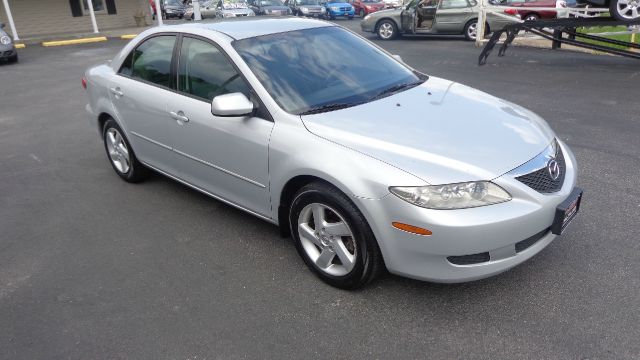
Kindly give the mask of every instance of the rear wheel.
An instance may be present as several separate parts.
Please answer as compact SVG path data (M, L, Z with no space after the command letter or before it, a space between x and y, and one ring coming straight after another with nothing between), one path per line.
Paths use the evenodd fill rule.
M396 24L391 20L385 19L380 22L377 27L376 32L378 37L383 40L389 40L393 39L397 37L398 31Z
M383 262L378 245L372 232L362 214L344 194L332 186L321 182L317 182L305 186L298 191L290 207L289 219L297 250L307 265L320 279L333 286L345 289L353 289L363 286L377 277L384 268Z
M478 33L478 23L477 19L473 19L475 20L471 20L465 25L464 32L464 33L466 40L471 41L476 41L476 40ZM485 24L485 35L489 33L489 28L488 24Z
M611 15L618 20L627 20L640 19L640 0L611 0L609 6Z
M105 123L103 131L103 137L105 149L109 160L116 173L125 181L135 183L143 180L149 175L149 170L139 162L129 142L121 128L113 119L109 119Z
M540 19L540 17L536 14L528 14L525 18L524 20L527 21L536 21Z

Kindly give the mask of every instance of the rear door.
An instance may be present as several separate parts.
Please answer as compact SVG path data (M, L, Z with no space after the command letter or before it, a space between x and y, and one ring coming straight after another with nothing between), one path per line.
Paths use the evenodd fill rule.
M467 0L441 0L440 5L436 14L436 27L438 33L462 33L467 22L470 18L473 12L472 7L474 5Z
M175 85L171 75L173 53L176 42L176 36L171 34L159 34L142 41L128 56L112 81L109 88L112 103L128 137L139 159L165 171L172 172L175 166L174 157L171 151L171 145L170 134L173 121L167 112L167 103L174 94L172 89Z
M274 125L269 116L258 111L255 116L233 117L218 117L211 114L211 101L216 96L230 93L241 92L258 103L249 86L221 49L209 40L185 35L181 41L178 70L178 95L169 105L169 111L176 115L172 132L172 137L175 152L180 155L180 177L192 184L224 199L260 214L267 216L270 212L268 161L268 148L271 131Z

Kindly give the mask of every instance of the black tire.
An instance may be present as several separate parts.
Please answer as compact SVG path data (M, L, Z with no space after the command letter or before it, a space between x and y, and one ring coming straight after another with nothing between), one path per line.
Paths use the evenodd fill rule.
M137 158L124 132L116 122L114 119L109 119L104 123L103 134L103 141L107 157L115 172L124 180L131 183L135 183L140 182L148 177L150 170L140 163ZM125 172L120 171L110 156L107 141L107 134L110 129L115 129L122 138L129 153L129 169Z
M354 16L350 16L349 15L348 20L353 20L354 18Z
M469 30L472 26L476 25L476 34L477 32L477 27L478 23L477 19L472 19L465 25L464 30L464 35L466 40L469 41L476 41L476 38L470 35ZM488 23L486 23L485 26L485 35L484 33L485 37L490 31Z
M9 63L17 63L18 61L18 54L14 54L16 55L11 56L8 60Z
M525 21L537 21L541 18L536 14L532 13L530 14L529 14L525 17Z
M609 4L610 13L615 19L623 21L636 20L640 19L640 16L634 18L633 16L627 13L628 14L623 14L619 12L618 5L618 0L611 0Z
M360 17L363 18L367 15L366 14L364 9L360 9L359 14Z
M392 20L388 19L384 19L377 24L376 29L376 33L379 39L384 40L390 40L395 39L398 35L398 29L395 22ZM391 34L392 35L387 36L383 34L381 34L382 29L384 29L385 24L390 26Z
M374 280L385 269L383 260L376 239L365 218L352 202L342 192L330 185L322 182L315 182L302 187L296 194L289 210L289 217L290 229L298 252L308 266L321 280L334 287L352 290L363 286ZM355 256L353 268L346 275L338 276L329 274L323 270L310 258L301 241L298 226L298 220L304 208L312 203L318 203L330 208L340 215L344 220L353 234L348 240L353 247Z

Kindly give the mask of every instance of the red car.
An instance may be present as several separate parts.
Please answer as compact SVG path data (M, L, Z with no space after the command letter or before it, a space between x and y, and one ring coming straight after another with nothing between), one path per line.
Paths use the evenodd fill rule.
M356 14L363 18L368 14L385 9L385 5L382 1L372 0L352 0L352 5L355 9Z
M499 3L499 5L512 7L523 8L522 10L518 9L506 9L505 12L510 15L520 14L521 19L526 20L553 19L557 17L556 6L556 0L507 0ZM555 10L528 10L527 7L540 8L538 7L547 8L552 8Z

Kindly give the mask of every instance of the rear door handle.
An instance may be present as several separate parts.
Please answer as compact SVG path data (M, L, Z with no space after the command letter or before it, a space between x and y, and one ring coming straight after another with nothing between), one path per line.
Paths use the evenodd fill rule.
M178 120L184 122L189 122L189 118L186 116L185 115L183 111L173 112L174 111L170 112L170 114L173 119Z
M121 97L125 95L124 94L119 87L115 87L117 88L110 88L111 93L117 97Z

